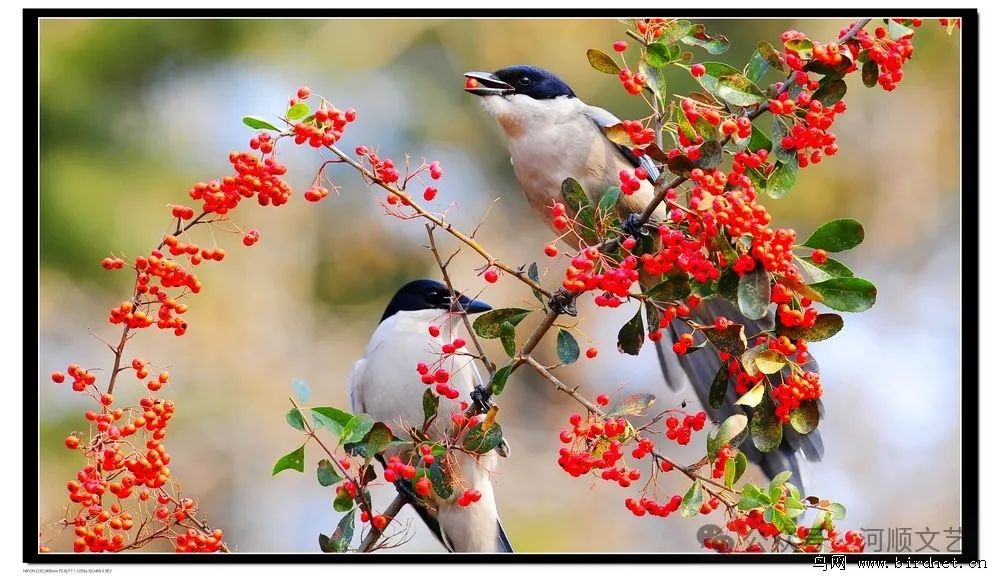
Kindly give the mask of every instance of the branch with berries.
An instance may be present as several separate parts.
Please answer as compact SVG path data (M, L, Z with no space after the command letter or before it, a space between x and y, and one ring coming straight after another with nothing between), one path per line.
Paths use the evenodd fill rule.
M117 344L106 343L113 355L113 364L107 371L107 385L103 390L97 386L98 370L74 363L50 376L56 385L71 379L72 390L94 400L94 409L85 412L86 430L68 435L65 446L81 454L85 464L67 486L70 505L59 529L74 529L73 551L114 552L139 549L156 541L170 541L177 552L228 552L221 530L198 518L199 505L193 498L179 496L179 487L169 467L171 457L164 444L168 423L177 410L174 401L158 397L172 379L169 373L137 356L124 365L126 346L139 332L153 327L183 337L189 325L182 315L188 311L187 298L203 289L195 269L225 259L226 251L216 245L215 233L240 233L244 246L253 246L261 236L256 229L245 230L231 219L231 214L244 199L255 198L260 206L279 206L288 202L292 189L281 178L287 169L273 158L264 158L252 152L230 153L233 174L192 186L188 197L201 204L201 211L184 205L170 206L170 226L150 251L129 259L111 255L102 261L103 269L114 271L129 268L133 274L131 297L110 310L107 322L121 329ZM135 404L115 405L115 396L123 374L135 376L129 396L138 399ZM208 228L211 245L203 247L192 238L194 227ZM40 544L40 552L49 552L49 539Z
M181 337L186 331L187 298L203 289L194 271L205 262L222 261L226 252L214 244L214 232L239 232L246 247L257 243L260 233L237 225L230 216L242 200L255 198L260 206L284 205L292 194L275 154L284 139L328 153L304 199L318 203L338 188L327 173L332 166L347 165L386 193L380 203L390 217L425 222L431 251L451 292L454 284L433 236L440 229L485 260L478 272L491 285L506 275L527 286L538 301L538 308L500 308L472 320L458 311L476 353L467 352L465 337L448 336L439 354L414 369L423 384L424 424L395 427L331 407L307 407L309 388L300 382L285 421L305 434L302 446L278 460L272 472L304 471L306 445L318 445L323 453L315 471L319 484L333 488L335 510L344 513L332 534L318 537L323 552L350 551L356 517L367 530L358 551L385 549L406 542L405 530L389 527L405 502L427 510L431 493L465 507L479 501L479 491L465 484L455 467L458 454L479 457L504 446L496 402L512 373L525 364L584 408L561 433L560 467L574 477L596 475L623 488L640 487L639 497L626 497L625 507L636 516L707 515L722 507L736 542L710 539L705 546L720 551L764 551L762 540L771 540L771 549L858 551L864 546L856 531L841 535L834 524L847 514L842 505L801 493L782 472L764 486L740 482L748 460L737 448L749 437L760 452L774 451L782 441L785 425L805 436L817 428L822 387L818 373L809 370L808 343L833 337L844 324L840 315L816 307L859 313L874 304L876 288L829 255L858 246L865 232L857 221L839 218L822 226L800 244L794 231L774 228L760 197L782 198L793 186L798 172L838 153L832 126L845 109L846 75L860 71L864 84L894 91L913 52L912 37L921 20L886 19L869 34L867 18L845 27L834 42L819 43L794 30L781 35L782 51L762 41L742 71L722 62L693 62L692 46L717 55L728 49L728 39L682 19L630 20L625 33L639 45L629 66L627 40L613 43L618 60L595 48L586 53L593 68L618 77L625 91L646 101L651 114L606 128L608 139L654 161L660 172L652 202L633 217L613 212L620 197L634 194L650 175L644 168L621 172L620 183L593 201L572 175L563 181L563 202L551 206L553 226L578 238L558 290L544 287L537 263L515 267L448 222L446 213L428 210L444 172L439 162L396 165L373 147L358 145L350 155L337 145L357 116L302 87L276 125L258 116L243 121L258 132L250 139L250 151L230 154L234 174L194 186L188 195L202 207L172 206L171 225L151 252L128 259L112 255L102 262L107 270L133 269L132 297L110 310L109 323L121 327L104 391L96 386L98 369L74 364L51 378L93 399L96 407L86 413L87 432L67 436L66 446L81 453L86 464L67 486L71 503L61 528L74 528L76 551L123 551L169 539L177 551L228 551L221 532L197 518L198 503L180 495L163 441L175 404L156 395L172 380L168 373L137 357L124 367L126 344L141 330L155 326ZM706 455L689 466L673 462L661 446L686 445L707 426L707 414L672 407L649 417L652 395L586 398L555 375L559 368L579 361L581 349L572 327L559 324L562 316L576 316L575 300L590 294L601 308L637 303L636 312L617 334L619 351L636 356L647 340L657 343L676 321L690 330L677 335L671 349L681 357L705 348L718 353L719 367L708 401L717 408L731 391L740 410L714 425L706 439ZM459 399L449 380L456 370L479 362L490 372L477 400L467 401L437 430L441 399ZM776 325L749 335L745 326L723 317L706 323L693 314L704 300L718 297L729 300L746 320L763 320L773 309ZM684 68L704 90L675 100L667 90L667 67ZM378 514L368 488L380 480L375 463L382 462L381 479L400 491L391 504ZM122 378L133 374L143 395L136 404L115 406L114 391ZM545 365L535 352L552 329L557 329L555 363ZM509 360L500 367L489 361L480 340L498 340ZM659 477L674 470L691 481L683 495L674 493ZM519 345L517 325L537 311L543 318ZM212 247L203 247L191 237L195 225L211 231ZM558 237L542 249L547 258L559 258ZM636 294L631 289L641 276L656 280ZM669 210L663 223L651 222L661 203ZM767 112L773 116L769 131L754 123ZM817 514L811 527L796 523L807 511ZM782 77L764 89L759 86L768 74ZM431 325L428 335L438 338L443 329ZM597 358L597 347L588 347L586 358ZM958 21L944 21L950 33Z

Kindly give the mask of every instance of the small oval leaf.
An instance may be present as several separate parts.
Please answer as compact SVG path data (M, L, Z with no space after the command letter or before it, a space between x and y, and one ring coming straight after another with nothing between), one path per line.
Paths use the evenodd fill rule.
M588 50L586 54L589 62L593 68L603 73L617 75L621 70L620 66L616 63L612 57L600 50L592 48Z
M840 252L854 248L864 240L864 230L862 224L856 220L847 218L830 221L822 225L801 245L811 248L824 250L830 252Z
M578 360L580 353L580 349L576 340L570 332L564 329L560 329L557 338L557 354L560 361L564 364L571 364Z

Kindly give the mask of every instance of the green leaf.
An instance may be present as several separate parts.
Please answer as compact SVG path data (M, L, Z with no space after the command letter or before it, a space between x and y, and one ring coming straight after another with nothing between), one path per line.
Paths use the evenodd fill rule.
M816 429L819 423L820 415L817 402L814 400L802 400L799 407L790 413L790 426L797 432L804 435L809 433Z
M645 340L645 335L641 313L641 308L638 308L634 316L619 330L617 344L619 352L625 353L633 356L638 354Z
M815 323L811 328L791 327L786 327L780 324L780 320L776 321L776 325L775 334L781 336L785 336L794 341L800 339L810 342L818 342L829 338L835 335L842 329L844 322L840 315L833 313L823 313L818 315Z
M353 417L353 415L342 410L331 407L315 407L311 409L313 418L316 424L328 430L339 438L342 433L344 428L350 421Z
M479 423L467 432L463 439L462 446L467 451L477 454L484 454L494 449L501 444L503 438L500 424L495 422L486 431L483 428L484 423Z
M646 48L646 60L652 67L661 68L671 63L670 52L667 46L660 42L652 42Z
M718 132L717 127L713 126L702 116L698 116L694 122L694 126L695 132L707 141L717 140L717 134Z
M743 315L753 320L762 319L767 313L771 292L769 275L759 262L753 271L745 273L740 277L737 292L738 303L739 309Z
M500 340L506 354L512 357L516 354L515 326L508 321L503 321L500 326Z
M483 338L490 339L500 338L502 323L507 322L515 326L532 312L530 310L519 308L502 308L489 311L477 317L473 324L473 328L477 335Z
M811 59L813 54L813 43L809 40L804 38L802 39L792 39L784 42L785 47L795 52L801 59Z
M537 262L532 262L528 268L527 274L529 278L537 284L540 284L539 272ZM532 288L531 290L536 299L541 303L543 307L547 304L543 294L537 288Z
M718 350L731 353L738 356L746 350L747 346L747 339L742 325L735 324L731 324L721 331L713 326L700 329L706 337Z
M304 472L304 450L305 446L304 445L282 457L275 464L272 471L272 476L280 472L288 469L292 469L300 472Z
M817 292L821 296L818 300L832 309L845 312L861 312L870 308L876 302L877 288L869 281L861 278L847 277L834 278L820 282L809 284L808 287Z
M722 97L719 91L719 83L721 78L731 75L741 75L740 71L729 65L724 63L711 61L700 63L705 67L706 71L702 76L697 78L697 81L710 93L722 99Z
M747 147L748 150L755 153L760 150L763 149L769 152L772 150L772 143L770 139L756 124L752 125L750 141Z
M288 109L285 116L290 120L296 120L301 119L309 113L309 105L303 101L299 101Z
M769 66L780 71L784 71L784 64L779 54L771 44L765 41L758 42L757 52Z
M586 54L589 62L593 68L603 73L617 75L621 70L620 66L616 63L612 57L600 50L592 48L588 50Z
M856 220L848 218L842 218L828 222L819 227L802 245L811 248L824 250L830 252L840 252L854 248L864 240L864 229L861 223Z
M752 55L750 60L744 69L744 74L751 82L756 83L760 82L762 80L769 68L768 64L760 54L759 52L755 51Z
M748 419L746 415L738 413L730 416L711 432L707 438L707 450L710 458L715 458L718 453L726 444L730 444L732 448L738 448L747 435L747 431Z
M301 431L305 431L304 423L304 419L298 408L293 408L288 411L285 417L287 423L294 428Z
M778 529L787 534L794 533L797 527L793 520L784 513L778 511L772 507L766 508L764 513L765 521L767 521L774 524Z
M753 375L760 371L756 367L755 359L758 354L767 348L767 343L766 343L756 345L746 350L740 357L740 362L748 374Z
M440 398L439 396L435 395L431 388L427 388L423 394L422 401L422 405L424 416L424 423L426 424L430 422L438 413Z
M897 40L911 36L916 32L914 30L890 18L887 23L887 30L889 35L892 40Z
M641 306L645 309L646 319L646 327L652 331L660 328L660 310L656 305L650 302L646 302Z
M389 448L394 439L391 429L384 423L380 422L376 422L363 437L360 441L353 443L344 443L344 450L350 454L364 457L370 459L383 452Z
M854 273L844 264L832 258L828 257L824 263L818 263L809 256L795 256L796 262L802 271L809 276L812 282L818 282L832 278L847 277L853 277Z
M342 478L328 459L322 459L318 462L317 471L317 478L320 485L325 487L333 485L342 480Z
M735 481L735 477L736 465L734 457L730 457L725 461L724 468L724 483L726 487L732 487Z
M746 455L742 452L738 452L734 459L735 459L735 470L733 483L739 480L745 472L748 465L748 461ZM728 486L732 488L732 483Z
M638 393L629 395L618 404L608 415L612 417L623 416L640 415L655 403L655 396L649 393Z
M722 363L719 368L711 384L708 397L709 405L713 408L720 408L724 401L728 389L729 379L727 364Z
M862 81L866 87L873 87L877 84L879 75L879 68L877 63L872 60L867 60L862 67Z
M677 131L678 135L682 135L690 141L695 141L697 134L686 115L680 107L676 106L672 106L672 114L674 122L677 124Z
M694 517L700 513L700 509L704 503L704 495L700 480L696 480L683 497L680 507L680 512L683 517L688 518Z
M333 508L338 512L347 512L351 510L354 504L354 501L346 491L342 490L335 497L333 504Z
M453 486L451 485L450 478L439 462L435 462L427 468L427 476L430 480L435 493L442 498L449 498L454 492Z
M571 364L578 360L580 353L580 349L576 340L570 332L564 329L560 329L557 338L557 354L560 361L564 364Z
M513 364L509 364L500 368L495 372L490 381L490 385L491 391L494 396L498 396L503 392L506 383L513 369Z
M768 395L753 411L750 423L750 433L755 446L760 451L768 453L777 449L783 439L782 426L775 414L773 404Z
M257 116L245 116L242 120L244 124L251 128L259 130L268 130L279 131L281 130L269 122L262 118Z
M741 510L750 510L756 508L771 505L770 497L760 488L753 484L748 482L744 486L741 492L741 498L737 506Z
M767 375L773 374L779 371L786 366L787 360L785 356L776 350L768 349L758 354L755 358L755 364L758 370Z
M721 54L727 51L729 47L729 41L724 35L717 35L713 36L706 33L704 24L695 24L690 29L687 35L681 38L681 42L690 46L699 46L703 48L711 54L716 55Z
M765 392L764 382L760 381L752 388L741 396L736 402L737 405L742 405L752 407L756 407L761 401Z
M842 520L846 518L847 511L845 506L839 503L831 503L827 508L830 512L831 517L835 520Z
M797 153L795 148L786 149L781 146L782 139L789 135L789 129L779 116L775 116L772 123L772 135L771 139L775 147L773 151L779 162L788 163L797 160Z
M357 443L365 437L375 424L375 421L368 414L362 413L355 416L345 425L340 437L341 444Z
M352 511L342 518L333 534L331 538L333 544L336 552L341 553L346 552L353 537L355 526L354 512Z
M653 300L665 302L675 301L685 299L691 293L691 289L689 281L687 277L676 276L663 280L645 292L646 296Z
M598 203L598 210L601 215L608 215L616 212L617 203L622 193L620 187L608 187L605 191Z
M702 298L707 298L717 294L717 285L718 281L716 280L709 279L702 283L694 279L693 278L690 282L692 293Z
M669 23L661 28L661 35L659 38L661 42L667 45L673 45L689 34L692 26L690 22L686 20L678 20ZM679 47L670 47L676 49L679 54Z
M725 75L719 78L717 88L719 96L729 104L739 107L745 107L759 104L767 100L766 96L752 81L742 74L737 72Z
M768 196L774 199L779 199L789 192L795 183L798 169L798 164L796 160L786 162L777 162L774 170L768 175L766 183L765 192Z
M839 101L846 95L847 89L847 83L842 79L838 78L830 80L828 76L818 87L816 91L812 94L812 99L820 101L826 107L832 106Z
M716 167L722 162L723 156L723 150L720 142L716 140L706 140L699 148L700 155L696 162L697 166L703 169L711 169Z
M663 69L654 67L649 63L645 61L641 61L638 68L640 73L646 76L646 85L648 89L652 91L661 105L661 109L665 109L667 94L666 88L667 84Z
M578 235L589 243L596 240L594 222L594 211L589 198L578 181L570 177L565 179L560 186L569 213L579 227Z

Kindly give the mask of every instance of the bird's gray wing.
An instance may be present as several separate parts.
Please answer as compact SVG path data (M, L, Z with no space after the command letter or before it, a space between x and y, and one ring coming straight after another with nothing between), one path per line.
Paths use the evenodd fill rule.
M647 171L647 179L650 183L654 183L659 176L659 171L653 162L649 157L644 155L638 156L633 153L632 149L626 146L615 143L614 144L622 154L635 168L642 167ZM615 125L621 122L615 115L604 109L598 107L590 106L585 110L587 115L598 127L603 132L604 129Z
M718 409L711 408L708 401L709 390L721 363L717 350L711 344L682 356L676 356L670 347L670 342L676 342L680 334L690 332L690 328L682 322L675 320L669 325L672 341L661 340L656 345L662 362L665 358L672 370L678 367L683 370L683 376L675 372L667 377L667 381L677 381L681 387L690 385L707 413L715 421L721 421L733 414L741 412L735 403L738 397L733 389L727 389L725 400ZM803 483L799 461L803 457L810 461L819 461L823 454L823 445L818 429L804 436L785 426L782 444L776 451L764 454L755 448L750 437L740 446L750 462L760 465L769 479L786 470L793 473L791 482L802 491ZM760 320L752 320L743 316L735 305L720 296L708 297L692 312L692 316L703 324L713 324L717 317L722 316L738 324L742 324L748 337L773 328L773 315L769 314ZM816 361L810 357L804 368L815 371L819 370ZM679 385L672 382L671 387L677 389Z

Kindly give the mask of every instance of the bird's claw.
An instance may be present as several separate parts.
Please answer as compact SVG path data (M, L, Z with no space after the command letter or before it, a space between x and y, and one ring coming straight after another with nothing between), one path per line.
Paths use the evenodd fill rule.
M559 314L563 314L575 317L577 316L576 299L576 295L563 290L561 290L553 295L549 302L548 306L554 311Z
M633 213L625 218L621 225L621 228L623 232L635 238L639 238L649 235L649 230L646 224L642 222L641 215L637 213Z
M492 393L491 389L482 385L478 385L472 390L471 397L472 401L475 408L476 414L486 413L490 409Z

